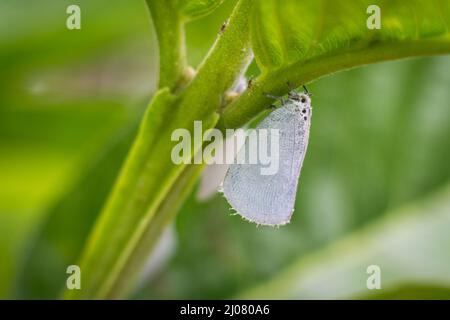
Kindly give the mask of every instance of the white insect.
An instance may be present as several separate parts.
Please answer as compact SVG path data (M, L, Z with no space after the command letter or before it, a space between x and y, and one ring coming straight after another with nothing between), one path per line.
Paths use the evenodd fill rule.
M297 187L301 169L307 148L312 114L310 97L308 93L299 93L291 91L286 102L282 100L282 106L274 111L258 124L256 129L279 129L279 171L273 175L260 175L261 164L233 164L229 167L223 183L223 192L230 205L245 219L261 225L277 226L289 223L294 209ZM241 148L237 156L249 148L247 139L245 146Z

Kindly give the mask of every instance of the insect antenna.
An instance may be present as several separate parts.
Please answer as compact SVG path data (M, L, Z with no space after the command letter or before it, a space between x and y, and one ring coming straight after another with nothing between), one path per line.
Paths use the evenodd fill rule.
M308 90L305 85L301 86L304 88L306 94L309 95L310 94Z

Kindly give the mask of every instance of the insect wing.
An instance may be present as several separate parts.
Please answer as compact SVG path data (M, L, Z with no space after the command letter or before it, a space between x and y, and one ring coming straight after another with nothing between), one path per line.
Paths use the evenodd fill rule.
M228 170L223 183L223 193L230 204L244 219L263 225L282 225L289 222L294 209L298 180L308 143L311 115L305 116L300 112L292 101L288 101L285 105L271 113L255 128L258 135L259 129L279 129L279 137L278 161L279 167L276 173L272 175L261 175L262 164L232 164ZM250 149L248 138L243 146L237 155ZM269 140L272 131L268 130Z

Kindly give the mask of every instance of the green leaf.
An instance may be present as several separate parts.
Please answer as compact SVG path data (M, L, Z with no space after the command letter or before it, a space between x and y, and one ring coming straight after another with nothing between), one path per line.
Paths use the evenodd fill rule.
M178 6L183 15L189 19L195 19L209 14L222 4L224 0L178 0Z
M421 0L411 1L406 4L401 0L384 1L362 0L355 1L335 0L322 1L310 0L285 0L282 4L274 0L256 2L254 14L259 19L253 19L251 28L260 35L252 38L252 42L257 60L261 56L275 57L271 60L278 60L280 55L285 57L282 64L287 65L324 55L366 47L379 42L402 41L439 37L448 34L448 24L450 20L449 5L448 1L434 0ZM366 24L372 11L366 12L371 5L379 5L380 12L381 29L369 29ZM263 68L273 69L273 65L260 63ZM278 50L273 50L275 42Z
M381 220L372 225L366 227L327 247L301 259L272 279L240 294L238 298L249 299L340 299L372 293L367 289L367 266L378 265L381 271L381 289L393 288L405 283L416 283L433 284L450 288L450 274L448 270L450 259L450 251L442 249L450 247L450 235L448 231L450 227L450 186L446 186L444 189L423 200L386 214Z
M290 89L308 83L326 75L358 66L377 62L424 55L446 54L450 53L450 5L449 1L433 0L418 0L405 2L401 0L384 1L360 0L356 1L338 0L286 0L281 2L273 0L256 1L252 13L251 26L252 46L258 65L262 72L260 76L253 81L251 88L225 110L221 120L221 127L232 128L240 127L254 117L271 103L263 93L279 95L286 94ZM381 11L381 29L368 29L366 20L372 15L366 11L370 5L378 5Z

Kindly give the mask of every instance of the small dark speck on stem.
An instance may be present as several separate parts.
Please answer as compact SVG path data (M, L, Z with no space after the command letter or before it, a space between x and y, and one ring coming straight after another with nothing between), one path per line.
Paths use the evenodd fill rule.
M224 22L221 26L220 30L220 34L223 34L227 27L228 23L228 21Z

